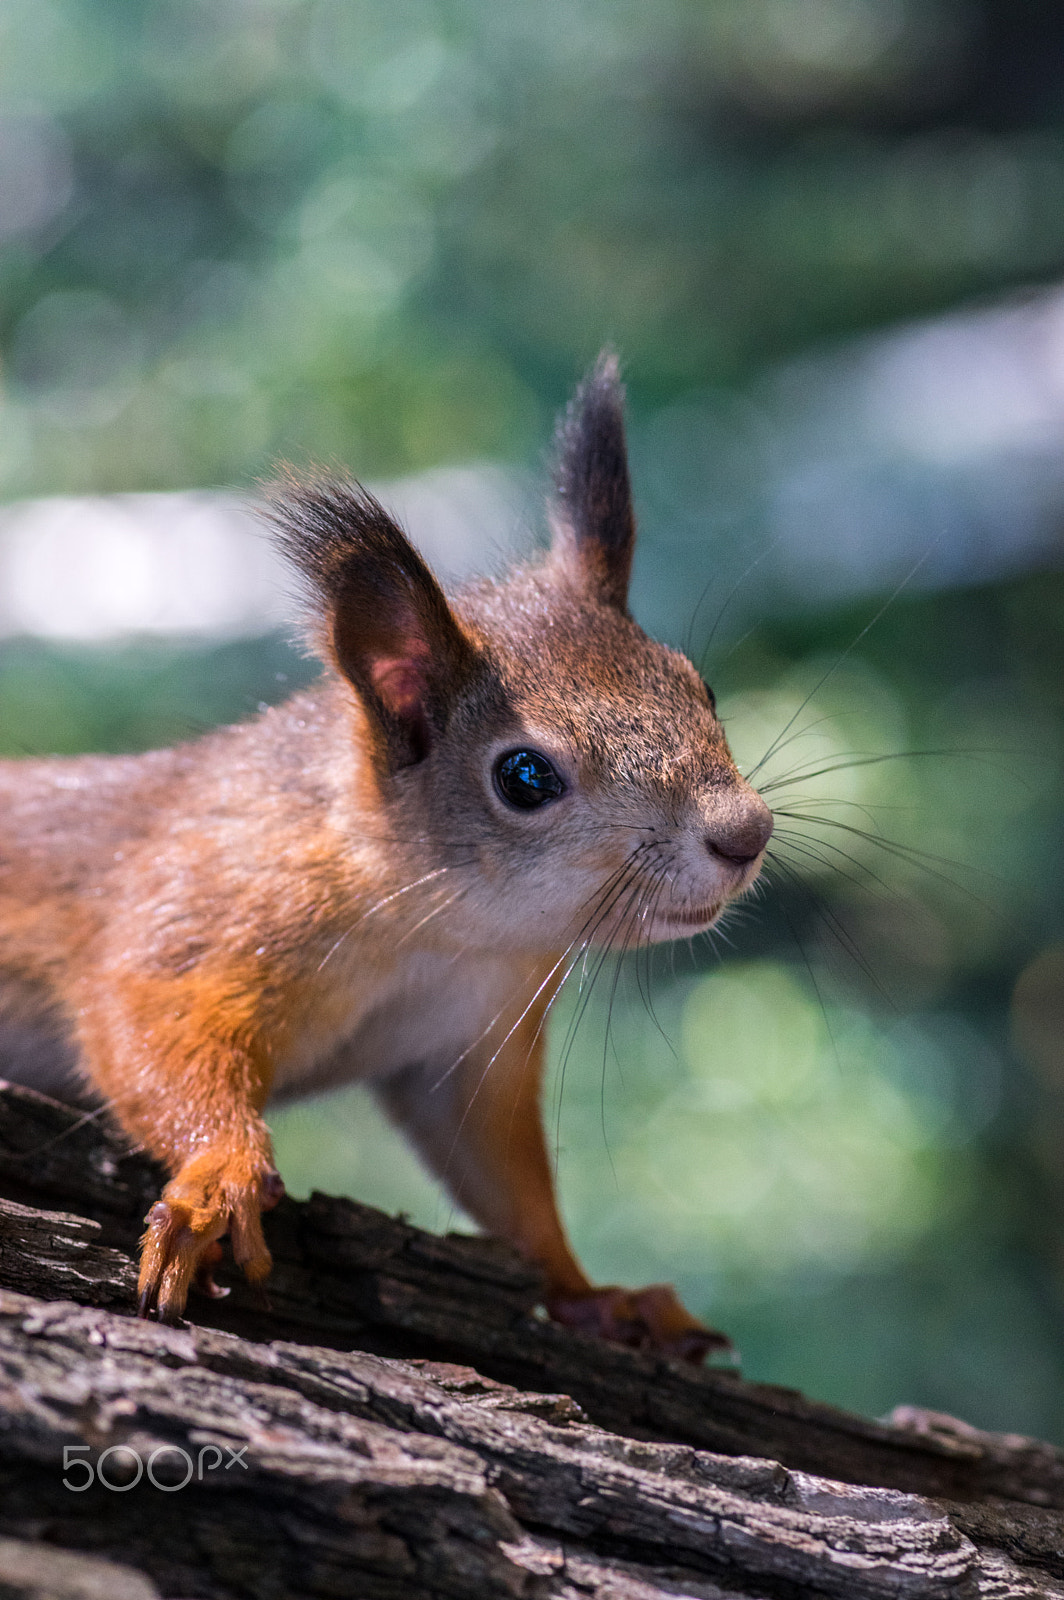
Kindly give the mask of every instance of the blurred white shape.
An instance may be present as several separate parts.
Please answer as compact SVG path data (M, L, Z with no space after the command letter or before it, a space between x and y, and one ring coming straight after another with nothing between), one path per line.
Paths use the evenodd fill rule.
M905 331L869 350L862 379L865 390L865 429L916 458L945 466L979 460L988 452L1042 449L1064 442L1064 391L1059 326L1064 313L1064 296L1056 295L1036 306L950 318Z
M900 581L912 566L917 587L988 581L1061 561L1064 518L1064 292L1054 290L994 308L962 312L854 341L838 350L790 364L756 385L756 399L773 422L763 482L764 517L773 546L764 578L781 595L818 599L879 589Z
M194 491L183 493L135 494L80 498L56 497L22 502L0 510L0 635L34 634L59 640L106 641L138 634L217 638L255 636L286 625L295 613L296 581L271 544L266 524L250 505L234 494ZM501 470L487 466L440 470L377 489L385 504L394 509L433 565L452 578L491 563L521 522L519 486Z
M515 475L491 463L433 469L383 486L376 491L387 507L392 511L443 579L459 580L475 572L499 570L532 543L529 487Z
M136 633L236 635L259 632L281 620L282 573L260 527L232 496L189 493L83 498L58 497L20 503L0 514L0 631L66 639L103 640Z
M689 627L710 629L718 656L764 617L903 586L928 589L997 581L1023 572L1064 566L1064 289L1055 288L855 338L769 369L742 391L700 390L683 396L632 428L634 479L645 533L635 573L635 610L650 631L681 642Z

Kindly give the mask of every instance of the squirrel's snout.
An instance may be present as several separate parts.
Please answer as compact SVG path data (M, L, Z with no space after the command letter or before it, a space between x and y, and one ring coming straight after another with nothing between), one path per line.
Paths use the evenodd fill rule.
M767 804L756 793L751 793L749 799L733 813L715 822L705 836L705 842L709 853L739 866L745 866L756 859L767 845L773 830L773 815Z

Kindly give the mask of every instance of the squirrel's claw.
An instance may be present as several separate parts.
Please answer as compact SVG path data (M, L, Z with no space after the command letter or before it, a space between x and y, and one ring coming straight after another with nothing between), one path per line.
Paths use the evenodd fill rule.
M212 1250L229 1223L226 1215L206 1206L197 1207L164 1198L153 1206L146 1220L148 1225L142 1243L138 1316L147 1317L154 1311L159 1321L173 1323L180 1319L191 1283L197 1278L205 1255ZM213 1257L205 1266L208 1273L213 1263ZM172 1183L164 1194L174 1188Z
M726 1335L703 1324L685 1309L670 1285L654 1285L638 1291L629 1291L613 1286L593 1289L582 1295L550 1298L546 1306L553 1319L575 1330L649 1353L659 1354L699 1364L713 1351L733 1351L733 1346Z
M214 1299L229 1293L214 1282L213 1270L222 1254L219 1239L227 1232L231 1233L234 1257L252 1283L267 1277L272 1263L262 1232L260 1213L277 1205L285 1190L277 1172L235 1173L233 1158L198 1157L173 1179L146 1218L147 1228L142 1240L138 1316L146 1318L154 1311L160 1322L177 1322L182 1315L190 1288L194 1285Z

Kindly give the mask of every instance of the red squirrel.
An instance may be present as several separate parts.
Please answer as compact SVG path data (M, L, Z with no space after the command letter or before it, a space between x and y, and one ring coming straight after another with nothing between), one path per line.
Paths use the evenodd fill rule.
M542 1266L549 1314L588 1332L699 1361L722 1338L689 1315L670 1288L593 1287L572 1252L557 1210L540 1109L545 1023L554 993L589 946L675 939L707 929L756 878L772 828L772 812L736 769L709 689L687 657L646 637L626 609L635 533L617 364L604 354L559 423L549 551L497 581L474 580L449 599L399 527L373 496L353 482L283 479L270 513L282 547L306 585L312 645L327 665L315 685L251 719L174 748L125 757L48 758L0 763L0 1025L31 1052L65 1055L133 1141L162 1162L171 1177L145 1222L140 1271L140 1314L178 1319L191 1285L220 1294L212 1275L225 1233L248 1280L264 1280L271 1264L259 1217L284 1193L262 1112L267 1100L364 1079L468 1215Z

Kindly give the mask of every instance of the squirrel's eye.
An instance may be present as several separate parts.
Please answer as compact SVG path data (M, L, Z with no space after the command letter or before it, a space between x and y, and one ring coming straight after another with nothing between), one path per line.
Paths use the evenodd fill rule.
M712 710L715 714L717 707L715 694L709 684L703 680L703 684Z
M561 796L566 791L563 781L549 760L534 750L518 750L503 754L495 764L495 782L499 793L508 804L519 809L533 809Z

